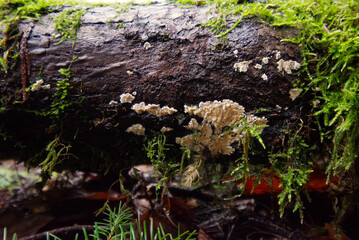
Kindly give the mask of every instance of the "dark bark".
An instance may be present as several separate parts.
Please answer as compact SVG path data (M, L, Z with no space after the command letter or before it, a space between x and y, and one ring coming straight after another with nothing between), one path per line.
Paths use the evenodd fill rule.
M71 152L79 158L75 161L63 161L64 167L75 167L77 162L83 168L98 169L103 164L114 163L121 167L127 167L135 160L145 156L142 150L142 138L124 132L131 124L140 123L148 129L159 130L164 125L175 129L169 137L183 136L186 130L181 126L187 124L190 117L183 115L184 104L197 104L201 101L230 99L244 106L247 112L265 109L267 110L255 115L268 117L268 126L262 134L268 150L272 147L279 148L282 142L282 130L296 126L300 118L304 119L308 108L302 97L292 101L289 95L292 84L299 76L278 71L275 51L280 51L282 59L300 61L300 50L298 46L287 42L281 42L281 39L294 37L296 32L292 29L276 29L261 23L254 18L246 19L227 35L228 43L218 44L219 39L207 28L200 26L215 15L209 15L207 7L183 8L168 4L155 4L148 6L132 7L128 12L118 15L114 9L109 7L87 9L74 48L72 41L66 41L58 45L59 39L53 39L54 25L51 19L59 13L55 12L43 17L41 22L35 24L27 41L28 50L31 58L31 73L28 78L27 86L33 84L38 77L41 67L44 84L50 84L52 88L28 93L26 101L23 100L20 68L0 82L1 104L0 132L6 141L0 138L0 158L13 157L28 161L35 153L40 153L55 136L61 136L61 143L72 145ZM73 55L78 57L72 62L70 83L73 87L68 98L73 103L59 119L41 116L37 113L49 110L55 92L57 82L65 77L58 72L60 68L69 68ZM172 106L178 110L176 114L159 118L146 114L137 115L131 108L132 104L142 102ZM138 92L133 103L109 105L110 100L119 101L120 94L134 91ZM234 71L234 63L251 60L247 73ZM268 65L261 64L263 57L270 57ZM266 157L263 152L258 157L261 162ZM150 42L151 48L144 49L145 42ZM21 29L28 29L30 24L22 24ZM264 73L269 77L265 82L261 77ZM257 63L262 65L262 70L254 67ZM32 163L39 163L39 158Z

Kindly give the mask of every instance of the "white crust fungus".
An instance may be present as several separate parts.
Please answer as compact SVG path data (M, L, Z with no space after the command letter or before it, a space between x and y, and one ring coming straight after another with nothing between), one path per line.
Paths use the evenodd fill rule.
M112 99L109 103L110 106L116 105L119 103L117 101L113 100Z
M132 103L132 102L135 98L132 94L128 93L124 93L120 95L120 102L123 103Z
M160 108L159 112L157 114L153 114L159 117L167 115L171 115L177 112L178 111L174 108L166 106L165 106L161 108Z
M135 111L137 114L141 114L145 112L146 110L146 106L144 102L139 102L141 103L135 104L133 105L131 109Z
M177 112L178 111L174 108L170 108L172 107L165 106L161 108L159 104L149 104L147 105L143 102L139 102L141 103L135 104L133 105L131 109L135 111L137 114L141 114L145 112L147 112L152 115L154 115L158 117L161 117L166 115L170 115Z
M288 74L292 74L292 70L296 70L300 69L301 65L301 64L295 61L291 60L285 61L282 59L281 59L277 62L278 66L279 67L277 67L279 71L283 71L283 70Z
M238 57L238 53L239 53L237 49L233 51L233 54L237 57Z
M197 130L199 126L199 124L195 118L192 118L187 126L184 127L190 130Z
M260 118L253 115L244 116L244 107L233 101L228 99L225 99L221 101L214 101L200 102L199 106L190 106L192 107L185 106L185 111L193 115L203 118L202 124L198 123L196 119L192 118L186 128L192 130L197 133L185 136L181 138L176 138L176 143L188 148L200 154L203 150L208 149L212 155L217 155L219 154L230 155L236 150L230 145L238 140L239 143L242 137L241 133L243 126L239 123L242 118L246 117L249 125L252 126L257 125L264 126L267 122L266 118ZM230 129L224 130L226 126L231 128Z
M138 135L145 135L145 128L140 124L133 124L133 125L127 128L126 131L126 132L131 133Z
M144 45L144 49L147 50L152 47L150 43L149 42L145 42Z
M129 75L127 76L130 76L134 74L133 72L128 70L128 71L125 72Z
M198 108L197 106L189 106L185 105L184 108L184 112L190 114L190 115L194 115L195 113L196 110L197 112Z
M40 80L37 80L36 83L34 83L31 87L31 91L37 91L43 89L50 89L50 84L42 85L44 82L41 78Z
M269 63L269 57L263 57L262 60L262 64L266 65L267 64Z
M302 91L301 89L297 88L292 88L294 89L290 89L289 94L292 101L293 101L299 96Z
M249 114L248 116L247 114L247 120L249 124L251 127L256 126L262 126L266 125L268 121L265 117L260 117L262 118L252 115L253 114ZM263 130L262 128L261 130Z
M163 133L169 132L174 130L172 129L174 128L166 127L162 127L160 131Z
M235 63L234 66L234 70L237 71L242 72L246 72L248 70L249 64L253 61L241 61L243 62Z
M268 81L268 76L265 74L264 73L261 77L264 81Z
M236 150L230 145L236 141L240 142L242 136L241 134L241 130L243 126L239 124L241 119L245 117L244 112L244 107L233 101L228 99L225 99L221 101L214 101L200 102L198 106L185 106L185 112L186 112L204 119L200 125L193 117L185 128L192 130L197 134L191 134L180 138L176 138L176 142L184 147L189 148L198 153L201 153L204 149L208 149L212 155L217 155L219 154L230 155ZM253 115L247 115L247 119L250 126L259 125L264 127L267 122L267 118L259 118ZM230 127L230 130L224 130L226 127Z
M227 126L231 126L238 122L243 118L244 114L244 107L233 101L228 99L225 99L221 101L212 101L200 102L198 110L194 114L204 119L205 122L208 122L213 124L215 128L217 133L221 132L223 127Z
M279 60L281 57L281 52L279 51L275 51L275 56L276 60Z
M262 69L262 65L258 64L257 64L253 67L257 69Z

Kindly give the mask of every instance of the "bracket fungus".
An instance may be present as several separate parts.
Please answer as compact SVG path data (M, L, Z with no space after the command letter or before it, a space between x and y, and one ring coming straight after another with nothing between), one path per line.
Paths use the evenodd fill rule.
M138 135L145 135L145 128L140 124L133 124L133 125L127 128L126 131L126 132L131 133Z

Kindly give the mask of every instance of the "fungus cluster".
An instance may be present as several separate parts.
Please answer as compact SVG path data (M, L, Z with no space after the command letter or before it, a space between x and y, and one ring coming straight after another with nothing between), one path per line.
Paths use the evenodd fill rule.
M246 72L248 69L249 64L253 61L241 61L243 62L235 63L234 66L234 70L237 71L242 72Z
M300 69L301 65L301 64L296 61L290 60L286 61L282 59L281 58L281 52L279 51L274 51L275 56L273 57L277 60L278 67L277 67L280 72L284 71L288 74L292 74L292 70L296 70ZM233 67L235 71L240 72L247 72L249 65L253 62L251 61L243 61L241 62L235 63ZM254 66L255 69L261 70L264 67L262 66L268 64L269 62L270 57L264 57L260 60L262 64L256 63ZM264 81L268 81L268 77L266 74L262 74L261 77ZM234 53L238 52L239 51L235 50Z
M166 115L170 115L177 112L178 111L174 108L170 108L172 107L165 106L161 108L159 104L147 104L147 105L143 102L139 102L141 103L135 104L133 105L131 109L135 111L138 114L143 114L141 113L147 112L152 115L154 115L158 117L161 117Z
M243 124L241 124L241 119L246 118L250 126L258 125L263 126L267 123L267 118L259 118L253 115L249 115L245 116L244 107L233 101L228 99L225 99L221 101L210 101L202 102L197 106L185 106L185 112L199 117L203 119L200 125L195 118L191 119L186 128L195 132L195 134L190 134L180 138L176 138L176 142L182 146L191 149L196 152L200 153L207 149L211 152L212 155L219 155L217 154L229 155L233 153L235 149L230 145L235 142L240 142L242 135Z
M289 94L292 101L294 101L300 94L302 90L298 88L292 88L294 89L290 89Z
M127 128L126 131L126 132L131 133L138 135L145 135L145 128L140 124L133 124L133 125Z
M172 129L174 128L166 127L162 127L160 131L163 133L169 132L174 130Z
M44 82L41 78L40 80L38 80L32 85L30 90L33 91L37 91L43 89L50 89L50 84L42 85Z
M278 66L279 67L277 67L279 71L283 71L283 70L288 74L292 74L292 70L296 70L300 69L301 65L301 64L296 61L291 60L285 61L282 59L281 59L277 62Z
M136 92L131 93L133 94L128 93L124 93L120 95L120 102L123 103L132 103L132 102L135 98Z

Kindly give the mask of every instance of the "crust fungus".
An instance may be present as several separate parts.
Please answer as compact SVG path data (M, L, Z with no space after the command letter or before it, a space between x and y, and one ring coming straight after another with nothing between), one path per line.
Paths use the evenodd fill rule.
M265 74L264 73L261 77L264 81L268 81L268 76Z
M294 101L300 94L302 90L298 88L292 88L294 89L290 89L289 94L292 101Z
M174 128L166 127L162 127L160 131L163 133L169 132L174 130L172 129Z
M134 104L131 109L135 111L137 114L141 114L145 112L147 112L152 115L154 115L158 117L161 117L166 115L170 115L177 112L178 111L174 108L170 108L172 107L165 106L161 108L159 104L150 104L146 105L144 102L140 102L142 103Z
M109 103L110 106L113 106L118 104L118 102L113 100L112 99Z
M301 65L301 64L295 61L291 60L285 61L282 59L281 59L277 62L278 66L279 67L277 67L279 71L283 71L283 70L288 74L292 74L292 70L296 70L300 69Z
M223 127L227 126L231 126L240 121L244 116L244 107L233 101L228 99L225 99L221 101L212 101L200 102L198 110L196 110L194 114L202 118L206 122L212 123L215 128L215 132L218 133L222 131Z
M253 61L242 61L244 62L235 63L234 66L234 70L237 71L242 72L246 72L248 70L249 64Z
M126 131L126 132L131 133L138 135L145 135L145 128L140 124L133 124L133 125L127 128Z
M144 49L147 50L152 47L150 43L149 42L145 42L144 45Z
M269 57L263 57L262 60L262 64L266 65L267 64L269 63Z
M31 87L31 91L37 91L43 89L50 89L50 84L42 85L44 82L41 78L40 80L37 80L36 83L34 83Z
M132 103L132 102L135 98L132 94L128 93L124 93L120 95L120 102L123 103Z
M240 122L246 116L249 126L262 125L264 126L267 122L267 118L259 118L252 115L245 116L244 111L244 107L233 101L228 99L225 99L221 101L212 101L202 102L197 106L190 106L192 107L185 106L185 112L195 115L203 119L201 124L198 123L196 119L192 118L186 128L195 132L195 134L191 134L180 138L176 138L176 142L184 147L189 148L198 153L201 153L204 149L208 149L212 155L216 155L220 154L229 155L233 153L235 149L231 145L236 141L240 142L241 138L241 130L243 127ZM229 129L224 128L229 126Z
M194 118L192 118L187 126L184 127L190 130L197 130L199 126L199 125L196 119Z

